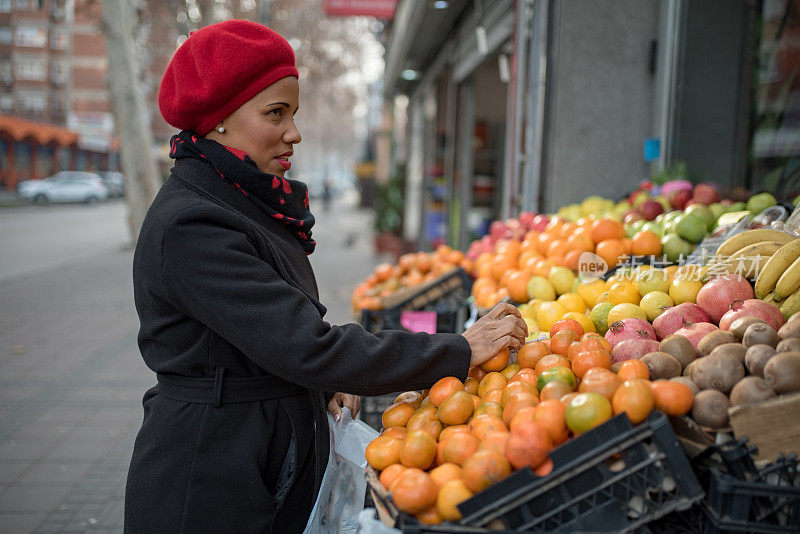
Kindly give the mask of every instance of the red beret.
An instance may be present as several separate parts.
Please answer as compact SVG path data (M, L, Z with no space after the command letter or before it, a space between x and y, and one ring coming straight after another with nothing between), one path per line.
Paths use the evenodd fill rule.
M160 110L164 118L170 125L183 130L191 130L201 135L208 133L221 121L269 85L285 77L298 77L294 53L288 42L273 30L257 23L241 20L230 20L211 25L191 33L190 37L178 48L170 62L161 81L158 98Z

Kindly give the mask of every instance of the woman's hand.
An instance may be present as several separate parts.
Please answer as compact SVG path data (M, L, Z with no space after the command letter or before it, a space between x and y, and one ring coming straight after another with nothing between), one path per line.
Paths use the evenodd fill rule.
M327 408L337 421L339 421L341 417L341 407L344 406L350 409L352 417L355 418L360 409L360 403L361 401L359 396L338 392L337 391L329 402Z
M528 333L527 326L516 307L507 303L500 303L476 322L462 334L467 340L472 351L470 367L474 367L488 360L506 347L517 349L523 345Z

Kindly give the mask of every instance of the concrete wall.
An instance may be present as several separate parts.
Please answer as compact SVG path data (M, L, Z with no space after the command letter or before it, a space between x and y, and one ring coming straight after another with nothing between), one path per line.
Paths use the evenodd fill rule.
M549 211L569 203L578 202L590 194L598 194L615 199L630 190L650 173L642 155L644 138L654 135L652 124L655 76L650 71L650 42L658 37L659 0L555 0L552 5L550 57L549 61L543 158L542 208Z

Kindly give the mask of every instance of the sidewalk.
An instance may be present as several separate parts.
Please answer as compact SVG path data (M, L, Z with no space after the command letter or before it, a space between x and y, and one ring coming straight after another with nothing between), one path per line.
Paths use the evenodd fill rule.
M153 373L144 366L136 345L138 323L132 301L131 274L131 251L120 250L82 262L0 284L0 485L0 533L59 532L122 532L124 485L133 442L142 418L141 397L155 382ZM353 211L351 200L341 201L328 213L320 212L313 233L319 244L311 259L317 273L322 302L330 309L326 319L333 323L349 322L349 297L351 289L370 272L379 259L372 256L372 236L369 213Z

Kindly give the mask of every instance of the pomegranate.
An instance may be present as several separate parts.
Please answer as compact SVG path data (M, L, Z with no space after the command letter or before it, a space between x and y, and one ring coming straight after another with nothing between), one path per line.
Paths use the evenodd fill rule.
M772 304L756 299L749 299L742 301L736 300L731 303L728 310L721 318L719 324L720 328L724 330L729 330L731 324L738 318L752 316L763 320L777 331L786 321L779 309Z
M680 335L688 339L694 347L696 351L699 343L705 335L720 328L711 323L707 322L699 322L697 323L688 324L675 332L676 335Z
M693 303L683 303L666 310L653 321L653 327L659 339L662 339L676 332L688 324L707 322L711 322L708 314L699 306Z
M641 337L637 339L631 339L620 342L613 347L611 356L612 364L632 359L638 359L651 352L657 352L659 349L659 342L649 338Z
M718 324L725 313L730 310L731 303L735 301L743 301L754 298L754 291L749 281L738 274L730 274L716 277L702 287L697 295L696 302L708 315L714 323Z
M656 334L651 325L645 320L634 318L627 318L620 321L616 321L610 325L605 337L613 347L624 341L635 339L649 339L656 340Z

